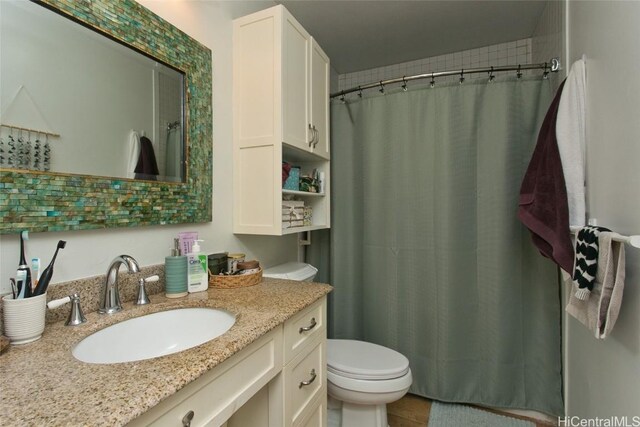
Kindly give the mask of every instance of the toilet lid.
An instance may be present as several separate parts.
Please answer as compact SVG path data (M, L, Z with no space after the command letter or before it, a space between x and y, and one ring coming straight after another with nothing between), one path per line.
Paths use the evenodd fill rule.
M375 344L361 341L328 339L327 348L327 367L328 371L348 378L370 380L381 380L398 378L406 374L409 370L409 361L405 356L391 349Z

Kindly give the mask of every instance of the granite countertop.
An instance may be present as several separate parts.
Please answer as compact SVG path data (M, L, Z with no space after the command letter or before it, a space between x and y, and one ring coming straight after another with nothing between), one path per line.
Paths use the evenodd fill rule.
M0 357L0 426L50 425L73 425L123 425L140 415L233 355L260 337L331 291L331 286L323 284L271 279L264 279L263 283L251 287L232 289L212 289L177 299L168 299L162 294L150 295L152 304L138 307L126 302L122 311L113 315L101 315L96 312L86 313L87 323L76 327L66 327L63 320L47 325L42 338L34 343L12 347ZM228 332L200 346L170 355L148 360L107 365L88 364L76 360L71 353L72 348L85 337L112 324L134 317L165 310L185 307L208 307L226 309L236 315L236 323Z

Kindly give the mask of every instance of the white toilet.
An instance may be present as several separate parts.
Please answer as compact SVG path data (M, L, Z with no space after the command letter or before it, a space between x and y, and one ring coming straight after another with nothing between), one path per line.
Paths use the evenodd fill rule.
M375 344L361 341L328 339L327 348L327 381L329 398L329 410L337 413L336 417L329 416L329 424L344 427L388 427L387 420L386 404L396 401L404 396L412 383L412 377L408 359L403 355L391 349ZM316 268L308 264L296 262L289 262L265 270L263 275L267 277L306 281L312 281L317 272Z

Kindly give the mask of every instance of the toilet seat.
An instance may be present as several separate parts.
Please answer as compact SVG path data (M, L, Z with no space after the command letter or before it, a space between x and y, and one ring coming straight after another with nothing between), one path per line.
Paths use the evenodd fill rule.
M381 380L390 380L404 377L409 371L409 361L405 356L391 349L372 343L353 340L347 340L329 339L327 345L327 371L337 376L358 380L372 381Z

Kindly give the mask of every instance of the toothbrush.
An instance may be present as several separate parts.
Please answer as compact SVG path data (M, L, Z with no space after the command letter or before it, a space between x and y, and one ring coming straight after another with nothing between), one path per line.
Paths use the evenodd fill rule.
M59 240L56 250L52 259L49 265L42 272L40 280L38 280L38 284L33 294L35 296L37 296L45 293L53 274L53 269L54 265L59 249L63 249L66 245L66 241Z
M20 290L20 294L19 298L27 298L32 296L31 287L31 273L27 264L25 253L25 246L24 242L29 239L29 234L27 230L23 230L20 235L21 242L20 249L20 260L18 270L18 272L24 272L24 277L22 281L22 287ZM21 277L22 277L22 273L18 273Z
M41 268L41 262L40 258L33 258L32 261L31 265L32 273L32 290L36 291L35 290L35 289L40 278Z
M26 287L27 289L26 280L26 271L22 269L18 269L17 273L16 274L16 279L18 292L16 300L17 299L22 299L27 297L26 294Z

